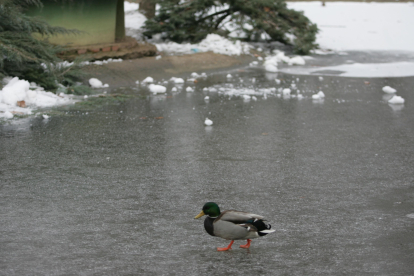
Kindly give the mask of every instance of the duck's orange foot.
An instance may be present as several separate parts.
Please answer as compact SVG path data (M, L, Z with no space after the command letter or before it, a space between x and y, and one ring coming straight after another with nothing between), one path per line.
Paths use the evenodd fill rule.
M250 239L247 239L247 244L243 245L240 245L240 248L246 248L246 249L250 247L251 241Z
M223 248L219 248L218 246L217 251L226 251L230 250L232 245L234 242L234 240L232 240L228 246Z

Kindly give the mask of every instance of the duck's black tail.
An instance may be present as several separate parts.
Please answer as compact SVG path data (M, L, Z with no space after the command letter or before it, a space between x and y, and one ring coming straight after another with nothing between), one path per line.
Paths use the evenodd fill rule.
M263 220L259 219L257 219L251 223L257 228L259 236L264 236L275 231L276 230L269 230L271 229L271 225L270 224L266 224Z

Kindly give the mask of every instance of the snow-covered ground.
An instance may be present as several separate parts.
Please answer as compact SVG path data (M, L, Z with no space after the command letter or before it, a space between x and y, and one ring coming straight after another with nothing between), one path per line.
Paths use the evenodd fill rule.
M320 2L288 2L288 7L303 12L310 20L318 25L320 32L317 36L317 43L323 48L333 49L337 51L360 50L401 51L414 51L414 3L378 3L372 2L368 3L360 2L325 2L325 7Z

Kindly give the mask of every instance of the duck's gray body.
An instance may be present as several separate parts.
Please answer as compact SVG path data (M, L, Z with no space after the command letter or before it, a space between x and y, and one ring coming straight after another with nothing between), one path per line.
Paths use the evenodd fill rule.
M267 230L270 229L270 225L265 224L263 221L264 217L259 215L238 211L233 210L229 210L221 213L218 217L214 218L208 216L205 220L204 223L205 230L211 235L220 237L224 239L231 240L236 240L253 239L264 235L273 230Z

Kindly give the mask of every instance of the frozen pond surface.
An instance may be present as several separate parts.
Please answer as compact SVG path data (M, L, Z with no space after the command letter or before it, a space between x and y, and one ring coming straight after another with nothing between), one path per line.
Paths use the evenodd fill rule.
M169 83L166 95L152 95L144 89L128 88L111 92L140 95L115 104L106 104L87 108L78 106L61 108L49 119L31 118L0 126L0 275L243 275L410 275L414 270L414 182L414 107L414 78L394 78L372 79L309 75L271 74L255 68L241 70L217 73L191 86L195 92L186 92L186 84L173 94ZM217 252L215 247L227 245L227 241L209 236L204 230L202 221L193 219L206 201L215 201L224 209L237 209L265 215L276 232L263 238L254 240L249 250L238 248L241 243L237 241L230 252ZM297 94L291 83L305 98L277 96L278 92L246 101L240 96L225 95L225 91L292 88L292 96ZM381 91L385 85L394 87L405 100L405 105L388 105L388 95ZM322 90L326 96L324 100L314 101L312 95ZM207 116L214 124L207 128L203 123ZM214 87L219 92L203 91L203 87Z

